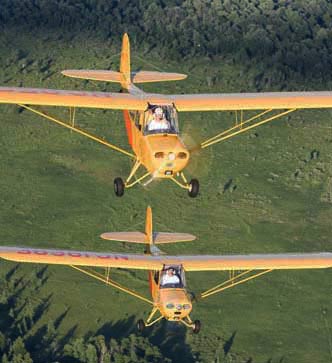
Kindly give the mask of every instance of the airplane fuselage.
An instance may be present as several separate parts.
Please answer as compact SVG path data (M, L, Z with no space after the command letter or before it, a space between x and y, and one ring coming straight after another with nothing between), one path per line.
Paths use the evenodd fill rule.
M127 131L128 141L137 158L141 163L154 178L169 178L175 176L187 166L189 160L190 154L177 132L160 132L149 134L146 130L146 112L140 112L124 111L124 117Z
M163 288L160 283L160 276L161 272L151 271L149 273L149 279L151 295L154 303L154 306L157 307L163 317L168 320L173 321L178 321L188 317L192 309L192 304L190 296L185 288L185 287L180 288L176 287L168 288Z

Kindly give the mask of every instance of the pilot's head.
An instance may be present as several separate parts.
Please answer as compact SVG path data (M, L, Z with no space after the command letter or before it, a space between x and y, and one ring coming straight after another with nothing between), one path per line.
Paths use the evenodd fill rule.
M167 271L167 275L169 276L173 276L175 272L173 268L169 268Z
M162 121L160 120L162 120L164 115L163 111L161 107L157 107L154 112L156 120Z

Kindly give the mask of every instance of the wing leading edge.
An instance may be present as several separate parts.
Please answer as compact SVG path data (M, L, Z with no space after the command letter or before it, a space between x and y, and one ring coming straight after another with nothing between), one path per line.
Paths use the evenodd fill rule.
M133 254L113 253L105 253L85 251L58 250L48 249L40 249L20 247L0 247L0 257L4 259L19 262L83 266L103 267L126 268L149 270L160 270L164 265L181 264L186 271L201 271L246 270L285 269L316 269L332 267L332 253L300 253L278 254L260 254L240 255L218 256L209 255L185 256L157 256Z

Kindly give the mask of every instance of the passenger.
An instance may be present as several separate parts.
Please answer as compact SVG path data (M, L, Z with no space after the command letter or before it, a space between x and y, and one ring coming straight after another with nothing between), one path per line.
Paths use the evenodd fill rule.
M180 283L180 279L179 278L175 273L174 269L172 268L170 268L166 270L166 271L163 275L161 279L161 286L163 286L169 284L178 284Z
M170 126L169 122L167 120L161 107L157 107L154 111L152 120L148 125L148 131L161 130L169 130Z

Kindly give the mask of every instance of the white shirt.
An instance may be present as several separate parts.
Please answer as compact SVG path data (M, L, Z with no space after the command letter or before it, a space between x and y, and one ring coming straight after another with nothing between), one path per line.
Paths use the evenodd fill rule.
M180 281L179 277L177 275L173 274L174 275L168 275L167 273L162 276L161 283L162 286L168 284L178 284Z
M169 128L169 124L167 120L157 121L154 118L148 125L148 129L149 131L158 130L168 130Z

